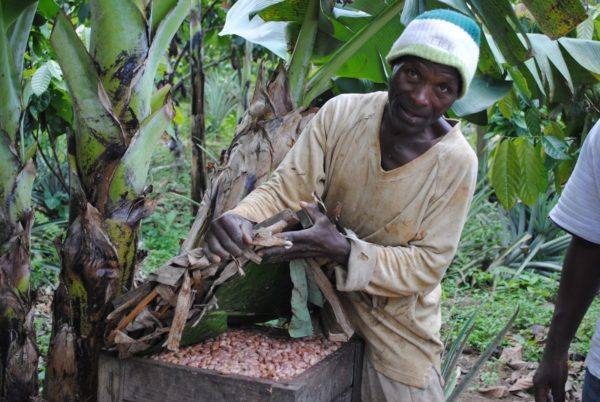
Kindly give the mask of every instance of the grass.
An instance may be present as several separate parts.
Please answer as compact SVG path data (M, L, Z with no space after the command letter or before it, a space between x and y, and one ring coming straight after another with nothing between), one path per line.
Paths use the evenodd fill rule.
M511 276L512 271L487 268L498 252L498 247L507 246L508 242L504 239L500 205L484 200L485 205L477 206L478 214L472 214L466 224L456 257L442 283L444 292L442 301L443 321L442 333L444 339L450 339L456 335L460 327L475 310L479 311L474 330L469 340L468 350L479 353L502 327L517 305L520 305L520 313L504 344L515 343L523 345L524 359L528 361L537 361L541 356L543 345L536 340L533 333L538 326L547 327L551 321L559 279L558 272L544 277L531 270L524 270L516 279ZM600 300L595 300L584 319L571 346L571 353L585 355L589 347L589 343L595 327L595 321L600 312Z

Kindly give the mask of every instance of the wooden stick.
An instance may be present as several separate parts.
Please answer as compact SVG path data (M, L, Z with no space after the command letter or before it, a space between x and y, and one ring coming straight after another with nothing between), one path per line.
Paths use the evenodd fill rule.
M116 329L117 331L121 331L139 315L143 310L158 294L155 286L149 294L145 296L139 304L126 316L120 321Z
M330 305L334 314L336 320L345 334L350 338L354 332L354 331L343 309L343 307L333 286L317 262L312 258L307 260L311 268L306 270L307 274L317 285Z
M121 304L115 306L115 309L107 316L106 321L109 322L113 320L119 316L123 312L136 303L143 299L144 295L150 290L149 282L127 293L128 298L121 300Z
M191 280L189 274L185 272L182 285L178 295L177 303L175 310L174 315L166 344L167 349L174 351L178 351L181 340L181 336L183 331L192 302Z

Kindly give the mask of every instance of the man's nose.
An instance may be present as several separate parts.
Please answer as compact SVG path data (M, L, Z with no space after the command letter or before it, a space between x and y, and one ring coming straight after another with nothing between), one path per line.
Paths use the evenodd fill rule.
M413 104L418 107L425 107L429 106L428 89L429 88L426 85L420 86L413 91L411 96Z

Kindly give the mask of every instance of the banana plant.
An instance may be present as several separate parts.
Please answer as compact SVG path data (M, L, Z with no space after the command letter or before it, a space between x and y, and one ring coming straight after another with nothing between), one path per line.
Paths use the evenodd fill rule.
M23 61L32 22L36 11L37 1L13 2L2 0L0 4L0 284L0 400L27 401L38 394L37 373L38 356L32 310L33 294L30 284L30 234L34 216L32 208L32 187L36 172L34 161L35 148L26 148L23 123L23 112L27 103L23 90Z
M345 77L367 79L374 82L385 83L390 71L384 59L392 44L403 29L400 23L400 13L404 5L404 0L397 0L388 2L357 0L349 7L340 2L325 0L243 0L237 2L229 11L221 35L237 35L265 47L286 61L292 96L296 104L306 106L319 95L332 86L334 77Z
M53 305L53 324L46 375L45 395L49 401L87 401L96 399L98 354L103 343L105 320L112 299L131 287L138 262L137 245L140 221L152 212L155 203L146 197L151 190L146 183L153 148L174 115L167 86L156 90L154 83L158 65L172 39L189 12L190 0L137 1L131 0L92 0L88 48L79 37L68 16L60 11L56 17L50 41L73 101L74 127L68 139L70 178L70 213L67 231L60 249L61 263L60 283L55 293Z

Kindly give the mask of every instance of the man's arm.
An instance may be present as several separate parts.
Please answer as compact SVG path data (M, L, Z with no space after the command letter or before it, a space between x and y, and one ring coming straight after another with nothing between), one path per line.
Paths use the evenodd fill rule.
M560 402L565 400L565 385L568 374L568 352L569 346L586 312L598 291L600 284L600 245L588 241L578 236L574 236L567 252L562 272L556 305L548 336L543 358L534 377L534 383L536 390L536 402L546 402L550 400L548 396L549 392L552 394L554 402Z
M212 222L207 231L204 248L207 255L215 262L230 255L237 256L241 255L241 250L249 246L252 230L252 222L260 222L287 208L294 210L300 209L299 202L312 200L312 194L316 192L320 197L323 193L325 184L325 162L327 134L334 112L333 100L326 103L310 121L295 144L270 178L246 197L232 210L223 214Z
M468 154L462 162L453 161L451 169L443 168L435 198L429 204L419 230L423 237L411 241L405 246L384 246L368 242L360 239L350 232L348 236L351 246L347 269L336 268L336 279L338 290L345 291L361 291L374 295L386 297L399 297L430 292L438 286L453 258L457 248L475 186L477 173L477 162L474 154Z

